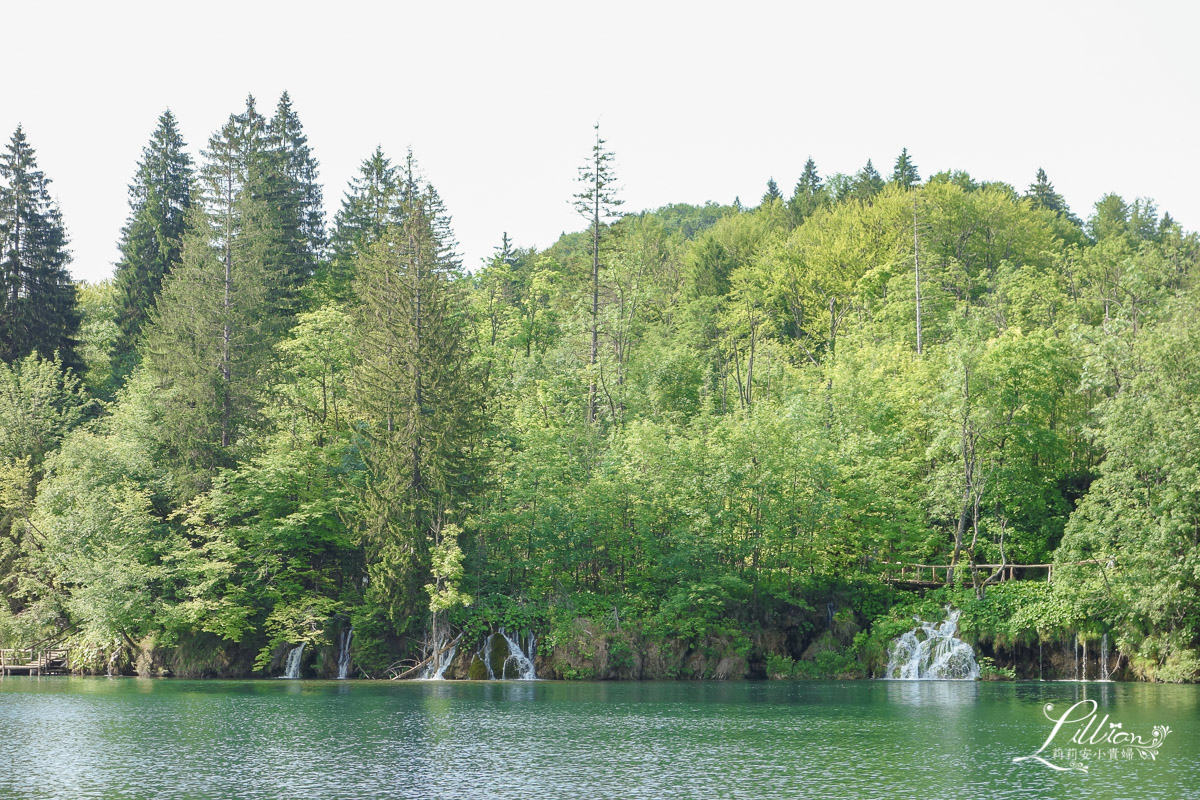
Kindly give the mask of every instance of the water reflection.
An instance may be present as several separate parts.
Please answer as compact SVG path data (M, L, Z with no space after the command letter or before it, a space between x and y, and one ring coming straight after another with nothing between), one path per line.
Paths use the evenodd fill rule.
M938 680L930 681L888 681L884 684L887 688L887 697L890 702L901 705L946 709L952 709L966 705L978 703L980 684L974 681Z
M1069 683L863 682L579 684L515 682L378 683L319 681L212 682L9 678L0 685L0 797L23 798L467 798L686 798L899 797L1178 798L1200 783L1200 743L1195 728L1200 687ZM1035 765L1012 763L1012 757L1033 752L1049 732L1042 706L1091 699L1127 729L1142 731L1160 723L1173 728L1157 760L1098 765L1087 775L1064 776Z

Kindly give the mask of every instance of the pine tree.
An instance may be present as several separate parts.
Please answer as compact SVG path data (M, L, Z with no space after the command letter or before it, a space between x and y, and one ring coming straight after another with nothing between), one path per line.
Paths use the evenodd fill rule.
M373 592L400 630L417 614L430 573L430 551L439 545L443 531L466 496L473 474L469 450L478 427L479 391L466 347L465 308L452 242L446 240L445 213L435 191L416 177L411 154L404 180L399 224L385 229L381 239L359 256L356 268L354 321L358 355L354 383L354 402L364 417L362 454L366 467L366 482L361 488L359 510Z
M907 152L907 148L903 148L901 153L896 160L892 177L892 182L904 189L911 189L920 185L920 178L917 167Z
M117 316L120 338L115 349L116 372L127 373L136 357L135 349L143 324L159 293L163 279L180 260L183 235L191 200L192 160L184 149L185 145L172 112L168 109L159 118L157 127L143 152L133 182L129 187L130 216L123 230L120 245L121 257L116 266Z
M770 177L767 183L767 188L761 200L761 205L767 205L773 202L782 201L782 196L773 177Z
M373 245L382 239L386 229L400 221L400 189L397 169L377 145L375 152L361 163L358 174L352 178L334 222L334 229L330 243L331 257L321 280L323 294L332 299L346 299L354 274L354 266L359 255L370 250Z
M255 110L254 97L247 99L247 110L241 114L231 115L228 121L210 137L207 147L202 153L205 162L200 170L200 194L201 204L211 223L214 235L213 244L221 253L226 262L231 258L233 244L241 230L242 222L239 200L243 197L253 164L261 158L265 146L264 139L265 119Z
M1065 205L1062 197L1055 190L1044 169L1039 167L1035 177L1035 181L1030 185L1026 195L1032 200L1034 207L1043 208L1060 214L1064 209Z
M1057 193L1053 185L1049 180L1044 169L1038 168L1034 181L1029 187L1026 196L1031 200L1034 207L1049 210L1077 226L1082 226L1082 221L1070 210L1063 197Z
M590 326L591 343L589 361L589 387L587 417L589 424L596 423L597 395L599 295L599 275L601 228L604 223L618 216L617 208L622 202L616 196L615 190L614 153L605 148L606 141L600 138L598 121L594 126L595 140L588 162L579 169L579 181L584 188L575 196L575 208L583 216L589 220L591 229L592 287Z
M64 365L78 370L81 366L76 351L80 315L76 299L76 288L67 270L69 259L66 234L59 209L52 201L47 188L50 182L37 167L35 152L27 143L23 129L18 125L0 161L0 360L11 363L36 351L44 358L52 358L57 351Z
M258 419L262 373L289 318L279 298L291 296L290 275L278 265L289 244L279 220L280 210L258 191L265 146L265 122L250 97L245 113L233 115L209 140L200 172L200 201L191 208L179 264L166 279L145 336L144 353L147 366L158 387L158 429L169 458L179 477L180 492L186 496L204 490L214 469L233 464L235 446Z
M247 163L245 197L256 209L255 224L275 243L267 255L279 275L275 282L277 294L271 299L284 310L293 311L298 307L300 290L315 273L326 246L322 192L318 179L318 164L312 156L299 118L292 107L289 95L283 92L271 121L263 125L261 144L250 153Z
M298 116L293 110L288 92L284 92L280 97L275 114L267 128L268 145L278 156L279 166L296 197L292 200L296 209L297 220L307 251L304 255L314 268L317 261L323 256L326 246L323 200L323 194L319 179L318 163L313 157Z
M810 156L806 162L803 173L796 185L791 199L789 203L789 208L797 225L812 214L825 200L823 183L818 173L814 160Z
M868 159L867 163L855 176L852 195L858 199L867 200L879 193L884 188L884 181L873 165L872 161Z
M1170 232L1178 228L1178 224L1169 213L1165 212L1159 223L1158 235L1160 239Z
M323 217L320 186L316 183L316 168L299 121L285 92L270 123L257 111L253 96L248 97L246 110L232 118L210 144L210 165L219 175L202 174L206 183L206 201L210 212L227 220L235 237L241 228L256 240L273 275L269 301L287 316L298 310L300 290L316 270L318 259L324 248ZM219 233L226 226L218 220Z
M399 180L400 196L400 204L399 215L401 224L412 208L420 208L427 215L429 224L432 228L437 249L437 260L448 268L461 269L461 264L456 252L457 244L452 229L451 220L436 188L420 177L418 166L410 147Z

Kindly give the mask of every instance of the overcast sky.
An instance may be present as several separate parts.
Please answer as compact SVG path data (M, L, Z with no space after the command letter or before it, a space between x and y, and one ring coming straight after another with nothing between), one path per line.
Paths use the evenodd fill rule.
M616 156L626 211L679 202L757 202L770 176L789 194L809 154L823 174L857 171L869 157L886 176L902 146L909 149L924 176L951 167L1025 188L1040 165L1080 217L1106 192L1152 197L1189 229L1200 227L1200 162L1197 158L1200 4L1179 2L980 3L626 2L241 2L167 3L21 3L5 8L0 128L4 141L20 122L60 203L72 243L74 276L92 281L110 276L120 229L128 213L126 187L161 111L172 108L195 158L211 133L253 93L268 115L283 90L289 91L320 166L330 222L349 179L378 143L397 162L409 146L450 209L465 265L474 269L507 232L518 245L543 247L583 224L568 203L597 119Z

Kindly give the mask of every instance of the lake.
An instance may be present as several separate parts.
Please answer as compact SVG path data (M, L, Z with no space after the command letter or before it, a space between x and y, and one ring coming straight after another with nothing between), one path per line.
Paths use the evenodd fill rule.
M681 682L659 683L215 681L10 677L0 680L0 798L606 798L1077 798L1177 798L1200 796L1200 687L1105 683L882 682ZM1067 740L1086 723L1066 721L1041 756L1060 767L1088 767L1063 772L1033 761L1013 763L1013 757L1034 754L1055 728L1043 709L1050 703L1055 720L1080 700L1095 702L1095 730L1135 733L1149 741L1154 725L1171 728L1153 758L1109 741L1084 747ZM1074 706L1080 720L1091 704Z

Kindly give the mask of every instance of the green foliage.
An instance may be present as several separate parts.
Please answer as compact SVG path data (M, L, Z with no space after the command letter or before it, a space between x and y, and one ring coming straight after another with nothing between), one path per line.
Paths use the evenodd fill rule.
M39 469L46 455L55 449L64 436L79 423L83 416L87 401L80 382L57 355L51 359L32 354L11 364L0 365L0 460L10 464L26 459L34 470Z
M159 474L136 445L121 438L80 430L66 438L61 449L46 463L46 476L39 490L34 510L28 519L16 595L31 603L55 606L76 625L76 642L108 652L132 645L163 622L162 606L170 601L176 585L170 558L182 545L175 532L156 513Z
M785 655L767 654L766 667L768 678L776 680L796 679L809 680L856 678L867 677L862 663L853 649L840 649L832 641L822 640L818 642L819 648L812 658L797 660Z
M82 283L78 288L78 299L81 316L79 354L82 364L81 374L88 393L92 397L105 402L113 400L118 383L115 373L117 366L117 355L114 351L120 335L117 323L117 291L113 281L104 281L97 284Z
M988 656L981 656L978 660L980 671L980 679L986 681L1011 681L1016 680L1016 673L1013 668L996 666L993 659Z
M696 642L714 635L732 635L738 633L738 624L728 616L734 609L732 604L747 599L751 588L743 581L732 576L726 576L714 583L695 584L682 588L664 601L654 623L660 634L678 637L691 642Z
M461 531L456 525L446 524L439 533L440 539L431 552L431 566L430 571L434 581L424 587L430 596L430 611L435 614L459 607L466 607L472 605L473 597L461 591L460 586L464 574L463 561L463 553L457 541Z
M8 337L0 387L0 637L30 639L72 628L79 644L108 655L151 637L205 674L268 665L299 641L331 646L335 632L354 625L354 662L376 677L448 635L478 640L497 629L537 631L543 657L566 677L705 676L764 665L773 678L879 675L894 637L954 604L967 640L997 647L1108 634L1136 675L1153 680L1196 680L1200 655L1196 507L1200 330L1195 312L1200 243L1146 199L1102 198L1085 231L1041 170L1027 193L951 171L924 182L905 149L886 184L870 161L858 174L821 177L811 158L786 203L773 181L758 208L679 204L617 218L611 153L597 137L577 200L590 225L539 252L503 236L494 254L469 275L460 268L445 206L409 158L395 166L377 148L351 183L326 244L316 160L286 93L268 121L250 100L209 139L194 191L174 120L165 114L137 169L116 283L80 289L83 328L71 328L76 288L30 317L25 289L8 282L0 322L24 336L37 327L66 343L59 352ZM4 163L5 188L0 198L5 270L41 263L61 290L66 237L20 132ZM913 596L884 582L898 562L943 565L955 560L951 584ZM994 565L1056 562L1053 583L1038 569L1008 581ZM13 208L45 236L14 242Z

